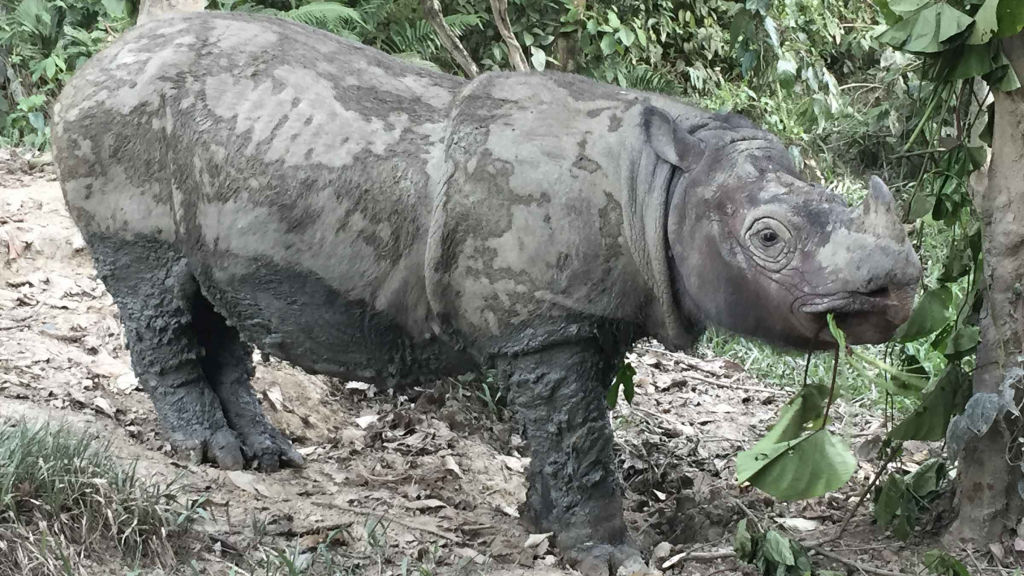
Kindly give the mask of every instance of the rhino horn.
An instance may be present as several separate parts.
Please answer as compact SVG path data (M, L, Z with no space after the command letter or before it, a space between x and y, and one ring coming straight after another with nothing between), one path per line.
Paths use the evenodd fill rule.
M862 203L863 210L866 215L877 214L892 215L895 211L895 201L893 196L887 186L881 179L876 176L871 176L869 183L869 192L865 197Z

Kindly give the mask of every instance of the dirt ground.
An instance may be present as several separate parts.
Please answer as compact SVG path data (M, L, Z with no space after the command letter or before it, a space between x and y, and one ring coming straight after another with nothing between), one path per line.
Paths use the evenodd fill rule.
M334 530L341 535L333 542L356 574L571 574L545 540L525 548L530 533L517 518L526 487L523 473L527 451L509 414L484 398L497 392L483 377L438 382L435 387L400 396L359 383L312 376L276 360L259 358L255 383L270 418L295 441L309 466L270 475L222 470L176 461L158 431L152 406L132 375L115 305L94 273L87 249L66 211L51 168L32 169L16 155L0 150L0 415L72 423L106 438L125 462L137 461L142 476L162 483L176 479L187 497L205 495L212 518L197 525L206 538L177 560L203 574L227 574L242 554L258 555L268 550L292 550L300 564ZM700 359L664 352L653 342L635 349L630 361L638 368L636 399L631 407L622 402L613 414L621 469L627 488L627 517L639 543L668 574L700 575L754 573L726 555L737 520L747 516L782 527L801 540L819 540L835 531L874 472L872 460L864 458L852 482L838 492L813 501L783 505L755 490L735 486L733 456L761 434L789 393L751 380L726 359ZM901 545L872 525L864 505L840 540L821 547L852 562L844 564L815 555L817 564L855 575L879 569L918 573L920 552L936 545L926 540ZM838 404L835 424L856 446L877 439L878 418L849 404ZM110 559L88 570L95 575L128 571ZM904 464L910 468L933 448L919 447Z

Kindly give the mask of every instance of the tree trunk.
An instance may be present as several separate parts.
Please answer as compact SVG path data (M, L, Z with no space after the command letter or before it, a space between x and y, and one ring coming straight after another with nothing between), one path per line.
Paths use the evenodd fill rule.
M141 0L137 22L140 24L146 21L171 13L180 12L203 11L206 5L206 0Z
M508 4L507 0L490 0L493 16L496 24L509 52L510 63L514 71L525 71L529 70L529 65L520 45L512 32L511 26L508 15Z
M974 377L974 393L998 393L1011 370L1024 366L1021 356L1024 351L1024 183L1021 170L1024 165L1024 88L1012 93L994 93L995 119L990 166L986 172L978 172L972 182L974 202L983 223L985 301L980 320L981 338ZM967 442L961 455L959 466L958 517L947 533L947 540L981 547L994 542L1008 529L1016 527L1024 511L1024 500L1018 490L1018 483L1024 480L1020 464L1021 418L1007 411L994 422L986 433ZM1020 79L1024 79L1024 32L1003 41L1003 49Z
M478 67L444 19L439 0L421 0L421 5L425 18L435 31L444 47L463 70L469 78L474 78L479 75Z

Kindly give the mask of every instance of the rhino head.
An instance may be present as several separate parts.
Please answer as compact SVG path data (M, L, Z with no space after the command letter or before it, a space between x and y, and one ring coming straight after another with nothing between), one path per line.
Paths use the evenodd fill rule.
M645 118L647 140L658 156L681 169L670 184L666 228L669 264L677 304L688 317L771 342L803 349L820 349L835 346L827 325L827 314L833 313L851 344L885 342L909 316L922 268L897 214L894 199L885 184L875 176L870 179L869 192L861 204L850 208L841 197L803 179L780 140L736 116L722 116L701 126L684 128L658 111Z

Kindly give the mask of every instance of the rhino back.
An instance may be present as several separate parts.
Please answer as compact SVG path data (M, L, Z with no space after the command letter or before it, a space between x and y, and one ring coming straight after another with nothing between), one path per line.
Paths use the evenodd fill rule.
M559 340L593 336L596 327L614 323L622 327L636 323L648 292L634 262L624 219L628 217L622 191L628 159L635 144L633 134L641 94L626 92L576 76L557 74L486 74L473 81L460 95L453 112L447 158L451 175L439 196L428 252L428 292L442 325L469 338L482 354L525 351Z
M391 58L375 50L281 19L230 15L196 14L156 20L133 30L87 64L60 96L54 137L62 183L70 210L85 232L155 235L179 245L210 289L229 288L258 261L318 279L344 297L390 313L396 321L419 331L425 329L426 302L422 286L422 267L430 182L438 177L436 166L449 102L463 81Z

